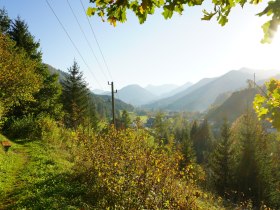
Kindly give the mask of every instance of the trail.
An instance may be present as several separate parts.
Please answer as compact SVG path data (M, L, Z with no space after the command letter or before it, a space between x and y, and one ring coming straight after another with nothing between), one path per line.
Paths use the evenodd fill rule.
M6 209L12 204L16 202L15 197L15 196L19 190L23 188L25 186L25 182L22 178L22 174L25 173L25 169L29 162L29 154L25 145L12 144L14 145L11 147L15 147L16 148L11 148L8 152L4 154L4 157L0 163L6 165L6 168L2 169L2 171L0 171L0 181L2 181L3 191L5 192L0 193L0 209Z

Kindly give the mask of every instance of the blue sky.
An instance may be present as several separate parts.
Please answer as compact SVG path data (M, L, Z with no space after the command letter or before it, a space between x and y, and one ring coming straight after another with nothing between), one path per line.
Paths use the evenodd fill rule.
M275 41L270 45L261 45L262 32L261 25L265 22L265 18L261 18L254 16L264 7L265 3L257 6L249 5L243 9L235 8L230 16L228 24L224 27L219 26L215 20L209 21L201 21L203 8L210 9L208 3L203 6L190 8L186 7L183 15L174 15L171 20L164 20L160 10L154 15L149 17L145 24L140 25L136 17L129 13L127 22L114 27L96 17L89 18L106 61L109 68L110 76L104 64L79 0L69 0L72 7L98 59L99 65L95 59L68 5L66 0L49 0L49 2L82 55L88 67L84 63L79 54L75 49L50 9L45 0L0 0L0 8L5 7L11 18L16 18L18 15L28 23L30 31L40 43L43 54L43 61L65 72L72 65L74 58L78 62L91 89L101 89L110 90L107 81L113 79L117 90L128 84L138 84L144 87L149 84L159 85L168 83L181 85L189 81L195 82L202 78L219 76L230 70L246 67L257 69L280 69L280 59L277 55L280 48L280 40L279 33L275 36ZM90 6L87 0L82 0L85 7Z

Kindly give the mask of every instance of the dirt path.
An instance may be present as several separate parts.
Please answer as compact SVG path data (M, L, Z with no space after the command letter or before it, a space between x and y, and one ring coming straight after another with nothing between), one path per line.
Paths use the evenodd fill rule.
M0 209L7 209L9 205L14 203L15 201L14 195L15 195L17 191L25 186L25 184L24 180L22 180L21 176L29 162L29 155L24 145L13 144L12 148L6 153L0 157L3 157L0 161L1 166L0 171L0 190L2 191L0 194Z

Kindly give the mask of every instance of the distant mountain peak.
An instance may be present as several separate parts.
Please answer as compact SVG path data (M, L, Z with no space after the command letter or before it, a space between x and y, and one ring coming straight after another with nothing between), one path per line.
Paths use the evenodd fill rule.
M170 92L176 89L177 87L178 89L178 85L172 84L167 84L157 85L152 85L150 84L144 88L153 94L160 97L161 96Z

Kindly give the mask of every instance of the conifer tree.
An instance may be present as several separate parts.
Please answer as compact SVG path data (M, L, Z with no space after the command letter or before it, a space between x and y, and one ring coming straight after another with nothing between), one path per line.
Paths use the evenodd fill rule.
M195 137L197 134L198 128L198 124L196 120L194 120L191 128L190 135L191 140L194 141Z
M66 125L69 127L76 129L79 125L83 123L85 119L88 114L89 98L89 91L87 87L87 85L83 77L83 75L81 71L80 73L79 67L76 61L75 60L73 64L68 70L69 74L66 79L62 84L63 88L62 98L63 102L64 110L66 112L65 121Z
M155 134L158 140L162 141L163 144L168 144L170 139L169 125L169 121L166 119L164 119L164 114L162 112L158 112L155 117L155 118L154 122L152 126L155 132Z
M257 179L257 174L256 149L256 139L259 135L260 129L250 114L244 114L240 134L241 152L240 157L240 161L236 173L237 171L238 190L243 193L249 198L254 197L253 193L257 192L257 185L256 187Z
M125 110L123 110L121 116L121 123L123 128L125 128L125 129L130 127L131 121L131 120L127 111Z
M11 20L8 15L6 10L5 9L5 8L1 9L0 10L0 33L5 34L7 33L10 27L11 21Z
M202 123L198 128L197 131L195 131L196 127L195 122L194 124L191 131L192 139L198 163L206 163L208 158L209 152L211 151L212 141L212 134L207 120L205 119Z
M182 162L181 163L182 168L190 163L195 162L195 154L193 149L193 145L190 136L190 132L188 123L186 119L181 115L177 115L174 119L174 137L175 142L178 146L180 149L182 153L184 158Z
M39 50L38 50L40 46L40 43L36 41L35 40L34 36L32 36L28 29L28 25L19 17L16 18L18 19L13 20L10 28L8 32L10 38L16 42L16 46L25 50L27 54L32 58L30 59L39 59L41 62L42 54Z
M210 165L209 163L210 167L211 173L210 171L211 180L213 183L215 190L221 195L225 195L225 194L230 187L230 181L232 173L230 169L232 157L231 148L231 143L230 136L231 138L230 128L228 122L225 120L221 128L221 136L219 141L211 156Z
M242 199L252 199L254 206L259 207L264 200L264 204L269 204L272 199L272 195L274 191L274 179L280 179L273 176L273 171L271 154L271 150L269 146L269 142L268 135L264 131L261 124L260 124L255 116L251 113L248 112L242 116L238 119L236 127L234 131L236 136L235 137L235 158L236 162L235 167L235 171L234 175L235 179L234 189L238 191L242 195Z

